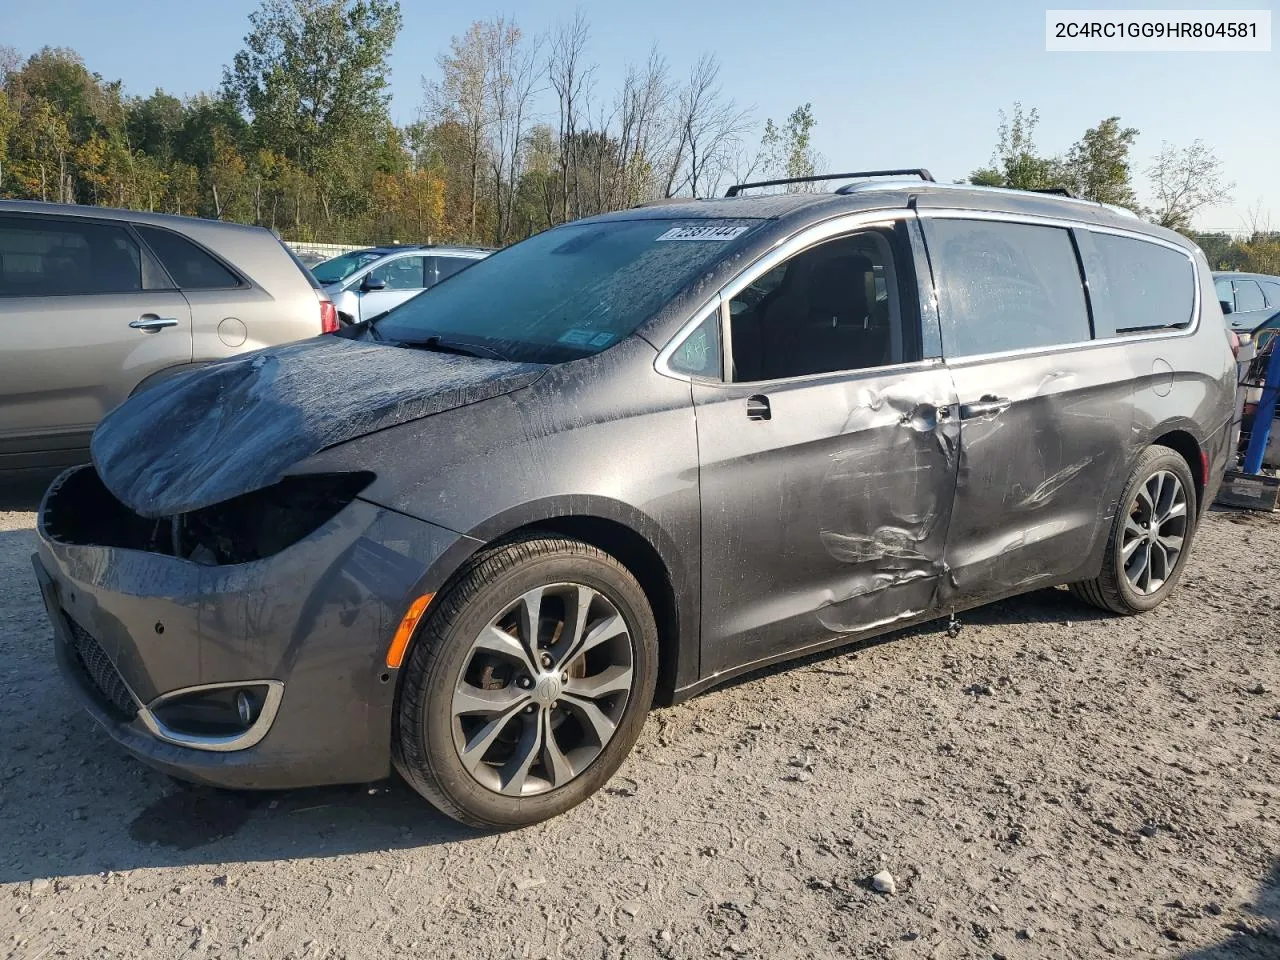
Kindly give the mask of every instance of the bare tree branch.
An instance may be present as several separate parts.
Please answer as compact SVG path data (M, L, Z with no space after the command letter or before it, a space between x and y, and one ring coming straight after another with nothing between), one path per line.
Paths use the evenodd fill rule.
M1156 206L1152 213L1154 219L1163 226L1173 229L1186 230L1190 228L1193 216L1204 208L1229 202L1235 187L1235 183L1224 183L1222 177L1222 163L1202 140L1196 140L1189 146L1181 149L1164 141L1148 172L1156 200Z

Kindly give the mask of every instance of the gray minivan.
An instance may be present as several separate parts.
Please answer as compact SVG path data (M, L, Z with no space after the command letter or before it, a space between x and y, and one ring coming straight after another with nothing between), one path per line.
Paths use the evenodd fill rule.
M38 202L0 201L0 323L5 331L5 347L0 353L0 474L87 461L90 433L107 412L142 388L201 363L338 329L336 312L309 273L275 235L263 228L185 217Z
M1094 203L1013 191L937 184L921 179L861 180L830 194L739 196L622 211L559 226L498 252L370 323L214 366L146 392L108 416L93 438L94 464L62 474L42 502L35 564L65 677L117 743L165 771L214 785L260 788L377 780L395 770L442 811L476 826L512 828L564 812L599 788L626 758L653 703L680 700L749 670L1042 588L1066 584L1083 600L1121 616L1152 610L1174 591L1227 462L1236 373L1232 351L1205 256L1182 236Z

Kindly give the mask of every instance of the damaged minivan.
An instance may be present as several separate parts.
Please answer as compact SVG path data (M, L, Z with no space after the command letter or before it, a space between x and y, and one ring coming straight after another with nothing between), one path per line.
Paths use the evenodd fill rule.
M236 789L378 781L394 770L449 816L489 829L526 825L566 811L605 784L631 750L652 704L678 701L743 672L1036 589L1066 585L1083 600L1122 616L1151 610L1174 590L1227 461L1235 366L1210 270L1199 249L1177 234L1100 204L1027 192L942 185L917 176L859 176L833 193L741 195L623 211L559 226L499 252L381 317L335 334L217 362L138 395L106 417L92 439L92 463L61 474L41 503L35 563L62 670L91 714L127 751L180 778Z

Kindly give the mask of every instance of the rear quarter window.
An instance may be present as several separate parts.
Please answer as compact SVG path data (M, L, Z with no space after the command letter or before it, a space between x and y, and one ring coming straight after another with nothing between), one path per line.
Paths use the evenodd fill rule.
M156 255L179 288L189 290L234 288L240 286L240 280L237 276L190 240L173 231L135 223L135 228Z
M1193 264L1189 255L1173 248L1139 239L1088 231L1084 257L1094 305L1096 333L1099 338L1129 335L1157 330L1182 328L1190 325L1194 316L1196 280Z
M1089 341L1091 334L1089 316L1075 249L1068 229L1007 222L940 218L925 220L924 231L935 273L944 355L955 358Z

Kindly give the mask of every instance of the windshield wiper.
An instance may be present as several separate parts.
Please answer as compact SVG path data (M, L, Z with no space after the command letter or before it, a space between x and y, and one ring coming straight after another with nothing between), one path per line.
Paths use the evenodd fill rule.
M404 346L412 348L472 357L501 360L506 359L503 355L489 348L473 344L464 344L453 341L444 340L438 335L433 335L419 341L399 341Z

